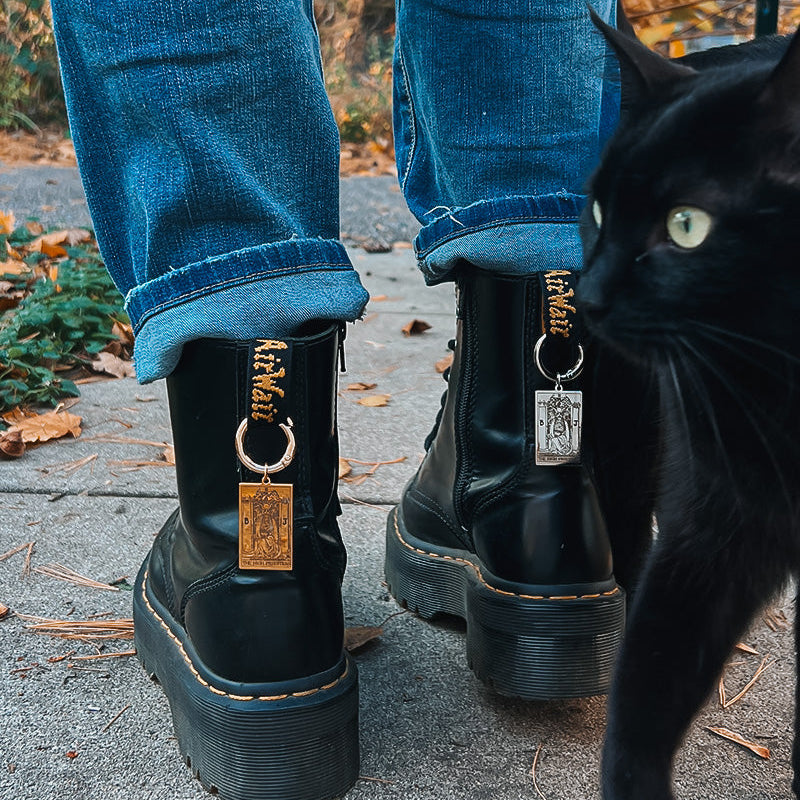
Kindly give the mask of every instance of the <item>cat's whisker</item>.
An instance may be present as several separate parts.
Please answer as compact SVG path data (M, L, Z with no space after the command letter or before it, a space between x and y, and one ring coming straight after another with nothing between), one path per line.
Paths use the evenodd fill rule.
M723 347L731 352L735 353L741 359L763 371L777 380L784 381L794 382L794 372L792 371L787 374L771 367L763 361L745 352L738 346L736 342L705 329L706 326L698 327L694 332L699 336L718 346Z
M690 425L683 396L672 353L668 352L665 355L667 360L678 405L680 410L683 423L685 442L684 451L688 453L691 472L695 474L695 468L694 451L691 445L692 440Z
M753 409L746 404L742 398L741 394L714 362L701 352L690 341L686 340L682 343L704 366L708 371L716 377L722 387L727 390L744 413L747 421L750 423L760 442L763 446L768 458L774 469L791 515L794 508L783 472L773 453L770 445L753 413ZM761 411L761 415L768 418L767 412Z
M737 507L741 509L744 505L744 500L741 495L740 488L735 476L732 464L720 432L715 408L709 397L707 389L697 368L692 362L690 356L693 355L684 338L680 335L677 339L682 348L678 353L681 365L690 375L689 387L702 405L710 426L721 458L733 489L734 489Z
M800 357L797 356L786 350L754 337L713 324L696 320L686 320L689 324L696 328L715 333L722 338L728 337L774 353L782 357L795 364L800 364Z

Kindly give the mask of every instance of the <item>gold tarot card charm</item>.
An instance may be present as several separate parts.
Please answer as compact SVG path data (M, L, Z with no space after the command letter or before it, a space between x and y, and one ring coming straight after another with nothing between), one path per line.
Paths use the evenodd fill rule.
M536 412L536 465L580 464L582 409L582 391L565 391L558 388L550 391L540 390L535 392Z
M276 570L291 570L293 563L293 486L289 484L261 483L239 483L239 569Z

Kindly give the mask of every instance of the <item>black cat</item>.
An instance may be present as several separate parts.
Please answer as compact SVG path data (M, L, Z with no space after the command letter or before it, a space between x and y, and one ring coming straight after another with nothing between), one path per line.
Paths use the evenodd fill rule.
M782 589L800 565L800 40L772 39L709 51L672 62L596 20L621 63L623 119L591 181L584 227L585 266L578 291L587 325L599 345L599 380L604 358L608 363L594 421L607 461L599 465L615 550L615 572L636 591L610 697L602 781L605 800L670 800L672 758L690 721L709 694L731 650L756 612ZM654 509L660 531L637 579L638 565L650 543L649 516ZM800 737L795 738L793 791L800 795Z

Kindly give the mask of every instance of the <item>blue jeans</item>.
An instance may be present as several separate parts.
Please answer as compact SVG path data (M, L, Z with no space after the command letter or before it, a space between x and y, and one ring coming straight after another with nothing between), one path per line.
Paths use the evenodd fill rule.
M134 328L137 374L143 383L168 375L176 364L184 342L203 337L244 339L287 336L312 319L355 320L368 298L338 237L338 133L325 93L311 0L51 0L73 138L101 253L124 298ZM604 45L592 27L583 0L398 0L394 109L398 172L407 203L423 226L415 244L419 263L429 284L450 279L460 259L506 274L581 266L577 227L581 187L597 157L604 115L616 105L603 89ZM613 0L602 0L594 6L607 20L612 16Z

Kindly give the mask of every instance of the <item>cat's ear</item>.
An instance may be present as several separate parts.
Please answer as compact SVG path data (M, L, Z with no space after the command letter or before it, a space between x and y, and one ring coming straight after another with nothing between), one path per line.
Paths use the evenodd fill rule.
M793 36L785 53L769 77L766 85L760 96L759 101L763 108L779 119L787 120L793 124L795 128L800 128L800 28Z
M683 78L696 74L692 68L669 60L650 50L630 34L632 28L625 17L624 31L613 28L605 23L590 6L589 11L593 22L618 57L622 87L622 108L627 108L647 96Z

